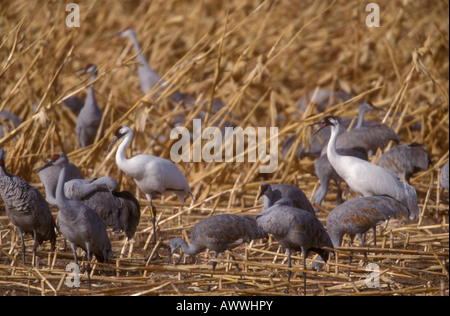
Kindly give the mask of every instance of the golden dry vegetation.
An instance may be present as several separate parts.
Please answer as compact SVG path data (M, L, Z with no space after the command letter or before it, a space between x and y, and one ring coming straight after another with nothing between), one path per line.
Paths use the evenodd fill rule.
M348 243L338 250L338 260L332 259L320 273L311 270L312 255L307 262L307 295L448 295L449 283L448 193L439 184L439 169L448 160L449 152L449 40L448 1L380 1L381 28L367 28L365 1L215 1L80 1L80 28L66 27L66 1L2 1L0 9L0 107L18 115L24 122L16 128L11 128L0 142L6 153L6 170L25 179L45 194L35 170L57 152L65 152L87 177L113 176L122 188L134 192L139 198L142 216L134 241L125 245L123 234L110 234L116 259L106 265L95 264L92 291L87 290L86 274L82 276L80 295L297 295L303 293L302 266L296 259L289 294L285 292L287 284L286 257L275 240L259 241L234 249L243 273L237 272L227 255L221 256L215 274L211 277L210 256L174 257L178 264L168 264L165 243L174 236L189 236L190 228L200 219L218 213L257 214L263 207L257 199L260 184L265 181L298 185L310 199L318 186L313 157L297 158L292 153L281 159L282 144L288 135L297 134L297 141L308 140L312 129L306 126L324 116L311 105L304 113L298 110L298 100L316 88L341 89L352 93L354 99L329 108L326 113L355 117L359 102L367 100L384 109L384 113L368 113L369 118L395 126L402 144L417 142L424 144L433 159L430 169L418 173L410 180L418 193L420 216L416 221L393 223L378 229L378 247L373 247L371 233L368 234L368 258L364 262L363 248L355 248L351 275L347 276ZM127 27L134 28L150 65L182 92L202 99L221 98L242 127L278 126L279 162L277 172L269 174L258 173L261 163L183 162L177 163L189 181L196 200L181 205L174 196L157 199L159 231L157 244L153 245L150 217L145 197L136 187L133 180L117 169L113 153L105 153L114 131L122 123L134 128L135 137L126 154L147 153L169 158L170 147L176 140L161 142L159 136L169 137L172 116L183 110L171 110L167 90L155 100L142 95L137 77L135 53L131 41L110 35ZM38 250L38 270L32 266L32 238L27 237L26 266L22 265L20 239L0 204L0 295L75 295L77 290L65 286L66 266L73 259L71 250L64 248L63 236L59 237L55 253L46 242ZM76 117L60 103L72 94L84 98L89 79L75 73L87 63L96 63L100 69L95 88L97 100L104 113L104 135L92 146L79 148L75 135ZM336 205L336 189L332 184L318 217L324 224L327 215ZM368 288L366 265L371 262L378 264L381 272L379 288ZM190 130L195 109L186 112L186 125ZM162 256L162 260L149 260L156 250ZM214 123L217 117L209 116L204 126ZM421 123L420 131L410 128L417 122ZM377 161L380 152L370 159ZM58 209L51 207L55 218ZM39 101L36 112L32 105Z

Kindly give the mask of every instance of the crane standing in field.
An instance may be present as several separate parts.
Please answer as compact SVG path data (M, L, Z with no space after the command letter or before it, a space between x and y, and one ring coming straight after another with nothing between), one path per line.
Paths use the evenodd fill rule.
M133 178L137 186L144 192L149 203L151 216L153 224L153 240L156 244L156 208L153 206L152 201L154 195L163 193L176 194L182 203L184 203L185 196L189 194L193 198L190 186L187 180L178 167L172 161L151 155L140 154L128 159L125 154L127 148L133 138L133 133L130 127L126 126L119 126L116 130L112 141L108 149L108 153L114 144L120 139L124 139L118 147L115 158L117 166L125 173Z
M340 156L336 150L336 140L340 126L339 121L335 116L327 116L322 121L313 124L322 124L319 130L327 126L331 126L331 136L327 146L327 156L330 163L337 173L349 186L353 191L362 196L372 196L385 195L390 196L402 203L409 209L412 218L419 216L419 210L416 190L410 185L400 181L390 172L379 166L358 158L351 156Z
M133 29L129 28L113 35L113 37L119 36L129 38L133 43L134 49L137 54L138 68L138 75L141 89L144 94L147 94L154 89L153 93L153 99L167 89L170 89L170 84L165 80L154 70L150 66L142 52L136 33ZM170 99L176 104L183 102L181 107L190 108L198 106L202 107L202 110L198 112L198 117L203 120L206 115L206 110L209 106L207 101L203 100L196 100L190 96L177 91L176 91L171 94ZM237 118L225 109L220 116L214 125L216 126L221 125L222 135L225 131L225 127L229 126L233 126L232 120ZM215 98L211 100L211 116L216 114L224 108L225 104L219 99ZM176 126L185 122L185 114L178 114L174 116L173 121ZM228 117L223 123L223 117Z
M288 261L288 267L291 268L291 251L301 251L303 258L303 267L306 271L306 259L311 251L318 253L325 261L328 259L329 251L322 247L332 248L333 246L329 236L322 224L316 216L304 210L293 207L293 203L291 199L287 198L282 198L273 205L256 216L256 220L259 227L265 232L273 235L283 247L287 249ZM306 295L306 274L303 272L304 286L304 295ZM291 272L289 269L288 274L288 282L290 282Z
M177 249L181 247L182 252L190 255L194 255L208 249L214 252L214 257L217 258L218 254L227 250L231 250L245 242L249 242L254 239L267 238L267 234L259 228L254 217L247 215L241 216L230 214L220 214L205 218L194 225L191 231L190 243L189 246L184 239L177 237L170 240L168 244L169 255L168 258L168 263L170 263L172 255ZM214 273L217 262L213 260L212 265L212 274ZM238 264L235 263L238 271L240 271ZM234 256L231 257L235 260Z
M76 250L77 246L81 248L86 252L88 261L90 262L93 253L99 262L104 262L114 257L113 256L111 244L106 231L106 227L101 217L92 209L80 201L68 199L65 194L64 189L64 185L66 181L67 167L69 163L67 157L63 154L54 154L51 160L51 163L46 165L46 168L52 165L56 165L61 167L55 194L58 211L58 220L60 229L62 233L67 239L72 247L75 263L78 266L78 260ZM88 275L88 283L89 289L91 288L90 273L91 272L90 263L88 263L86 268Z
M76 127L76 133L79 144L81 147L85 147L94 143L98 130L100 124L102 119L102 112L97 103L95 98L94 83L92 83L89 88L85 101L84 105L79 112ZM91 74L90 82L94 81L98 74L97 66L93 64L88 64L84 69L84 74Z
M34 261L37 267L36 253L37 245L49 240L51 244L52 252L55 248L56 238L56 224L46 201L38 189L28 184L27 182L16 176L7 172L5 168L5 151L0 147L0 194L5 204L6 213L19 232L22 246L23 263L25 264L25 252L24 233L29 233L33 234L34 243L33 252Z

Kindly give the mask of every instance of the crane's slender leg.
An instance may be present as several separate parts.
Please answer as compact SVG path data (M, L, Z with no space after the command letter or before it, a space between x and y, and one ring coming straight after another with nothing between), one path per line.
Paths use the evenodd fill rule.
M74 243L70 243L71 247L73 251L74 259L76 267L78 267L78 269L79 269L77 253L76 252L76 245ZM76 282L76 283L78 286L76 286L77 294L79 290L79 283L80 282Z
M290 248L287 249L288 263L288 267L290 268L292 267L291 260L291 252ZM292 271L288 270L288 283L290 283L291 272ZM289 293L289 286L287 286L286 293Z
M153 243L157 244L156 243L156 208L152 203L152 195L150 194L146 194L147 199L149 202L150 214L153 226Z
M376 236L377 230L376 232L376 227L375 225L372 229L373 233L373 239L375 248L376 246Z
M238 272L241 272L241 270L239 266L236 262L232 263L235 265ZM234 261L236 261L236 259L231 253L230 256L233 260ZM243 278L242 275L240 275L240 279L242 282ZM246 288L245 283L243 283L243 288Z
M37 250L37 233L35 228L33 231L34 242L33 251L33 258L36 268L38 267L36 252Z
M303 246L302 248L303 264L303 268L306 272L306 262L307 252L305 248ZM303 282L304 286L303 293L305 297L306 295L306 274L307 273L303 272Z
M366 233L362 234L364 235L359 234L358 237L360 238L361 246L364 247L365 247L365 241ZM364 256L367 260L367 254L368 253L364 252Z
M23 259L23 263L25 266L25 247L23 233L22 229L20 227L16 226L18 231L19 231L19 233L21 240L22 251Z
M353 247L353 243L355 235L350 235L350 247ZM351 266L352 258L353 251L352 253L352 250L349 254L349 260L348 265ZM350 272L351 268L349 266L348 271L348 276L350 276Z
M86 269L88 277L88 286L89 292L91 289L91 279L90 281L91 268L90 264L91 258L90 243L88 242L86 242L86 247L87 259L88 261Z

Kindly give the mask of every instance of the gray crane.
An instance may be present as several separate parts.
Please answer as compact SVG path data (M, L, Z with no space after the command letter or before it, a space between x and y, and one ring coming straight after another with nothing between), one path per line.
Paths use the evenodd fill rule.
M140 205L136 198L129 191L118 191L118 183L112 178L107 176L96 179L84 179L80 171L77 166L69 161L67 168L66 181L64 185L65 196L69 199L81 201L99 214L102 218L107 226L112 228L115 233L123 231L129 240L134 237L140 219ZM47 201L53 205L57 205L56 194L56 189L61 166L50 161L37 170L39 177L45 188Z
M80 111L78 117L76 127L76 133L79 144L81 147L85 147L94 143L103 114L97 103L95 97L94 84L92 83L89 87L87 95L85 101L84 105ZM84 74L91 74L90 81L91 83L98 75L97 65L92 64L88 64L84 69Z
M134 49L137 54L138 68L138 74L140 83L141 91L145 94L149 93L159 82L160 88L160 93L169 87L168 83L154 70L150 67L145 57L142 52L136 33L133 29L129 28L124 30L113 35L113 37L118 36L129 38L133 43ZM177 91L170 97L177 103L183 100L183 96Z
M304 210L314 214L314 209L310 202L307 198L303 191L299 188L295 186L287 184L275 184L271 185L266 182L261 184L260 191L258 198L263 197L264 209L270 208L274 203L282 198L290 198L293 202L293 206Z
M421 144L414 142L408 145L402 145L394 146L380 157L377 163L380 166L390 171L400 179L406 180L409 184L412 175L420 170L427 170L431 162L428 152L424 149L423 149Z
M163 193L176 194L183 204L187 194L194 198L187 180L181 171L172 161L151 155L140 154L127 159L125 154L126 150L133 138L133 132L131 128L124 125L117 128L112 141L107 151L109 152L115 143L120 139L124 139L118 147L116 154L116 164L122 171L132 177L137 185L145 194L150 206L150 212L153 224L153 240L156 244L156 208L153 206L152 201L154 195Z
M48 240L51 244L52 252L55 248L56 238L56 224L46 201L38 189L30 185L25 181L15 175L8 173L5 167L6 155L3 149L0 147L0 194L4 202L6 212L10 220L16 227L20 235L22 247L22 261L25 265L25 252L24 233L29 233L33 235L34 242L33 253L34 261L37 267L36 253L37 246Z
M156 71L151 68L142 52L136 33L133 29L129 28L113 35L113 37L119 36L128 38L132 41L136 53L138 53L137 57L138 65L138 73L141 89L144 94L149 93L153 88L155 97L170 87L170 84L159 75ZM209 104L204 100L196 100L188 95L182 93L176 90L170 97L175 104L182 102L182 106L186 108L191 108L198 105L204 109L198 112L198 118L204 119L206 115L206 110ZM211 112L213 115L217 113L226 105L219 99L214 98L212 101ZM222 124L222 135L226 126L231 127L234 125L229 120L237 118L232 113L228 113L228 111L224 111L223 116L227 115L229 119ZM183 124L185 120L185 116L182 113L174 116L173 122L177 126ZM221 123L223 119L219 119L216 124L216 125ZM155 86L158 87L154 89Z
M46 165L46 169L52 165L58 165L61 171L58 177L58 181L55 194L58 211L58 220L60 229L62 233L67 239L72 247L75 263L78 266L78 260L76 250L78 246L86 252L88 261L86 269L88 276L88 286L90 291L91 286L90 275L91 270L90 263L93 253L99 262L105 262L113 258L113 254L111 244L107 234L106 227L102 218L91 208L80 201L68 199L65 194L64 189L64 185L66 181L67 168L69 163L68 158L63 154L54 154L51 159L51 163Z
M319 89L316 94L314 90L308 93L307 97L303 97L299 102L298 106L301 111L306 111L306 108L309 103L315 103L315 107L319 112L323 112L330 106L349 100L352 96L348 93L342 90L335 91L328 89Z
M312 201L316 204L320 206L328 191L329 183L331 179L336 183L337 189L337 204L342 204L342 192L340 186L343 179L339 176L331 165L326 154L320 156L314 164L315 171L320 183L319 187L313 196ZM354 148L347 148L337 149L338 154L345 156L352 156L368 161L368 157L367 153L365 149L360 147Z
M168 264L170 263L172 255L177 249L181 247L182 252L190 255L194 255L208 249L214 252L214 257L217 258L218 254L236 247L245 242L249 242L255 239L268 238L267 234L259 228L254 217L248 215L240 216L232 214L218 214L203 219L195 224L191 231L190 244L188 245L186 241L180 237L172 238L168 243L168 248L169 252L168 259ZM217 262L213 260L212 265L212 274L214 273ZM238 264L235 263L238 271L240 271ZM231 257L235 260L234 256Z
M357 235L361 242L361 246L365 248L365 237L366 233L369 229L373 229L373 239L375 247L376 245L376 225L392 218L408 218L411 214L404 205L395 199L388 196L373 196L369 197L360 197L346 201L345 203L339 205L329 213L326 222L326 226L330 237L334 247L340 247L342 243L343 237L347 233L350 237L350 246L353 246L354 237ZM352 257L350 255L349 261L350 266Z
M23 121L16 115L4 109L0 113L0 122L4 122L8 124L0 124L0 139L2 139L5 135L5 131L7 130L9 131L11 126L11 128L15 128L19 126Z
M443 188L444 187L448 192L449 190L449 161L447 161L445 165L441 168L440 173L440 182Z
M277 239L281 246L287 249L288 263L288 267L291 268L291 251L301 251L303 258L303 269L306 270L306 259L311 251L316 252L324 261L328 260L329 251L323 247L334 247L326 230L318 218L313 214L301 209L294 207L291 199L287 198L282 198L273 205L256 216L256 220L259 227L265 232L272 235ZM303 273L304 287L304 295L306 295L306 273ZM288 282L290 282L291 272L289 269L288 274Z
M338 136L338 131L340 127L339 120L333 116L327 116L321 121L312 125L321 124L320 130L326 126L331 126L331 136L327 146L327 155L330 163L337 173L348 185L352 190L361 196L371 196L386 195L394 198L405 205L411 213L412 218L419 216L419 210L416 190L410 185L399 180L392 173L377 165L353 156L340 156L336 150L336 140Z

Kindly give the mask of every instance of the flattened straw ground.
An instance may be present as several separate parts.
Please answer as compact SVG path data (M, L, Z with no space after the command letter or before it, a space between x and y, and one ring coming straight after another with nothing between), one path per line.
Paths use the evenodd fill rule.
M141 219L134 239L126 244L122 233L110 233L115 259L107 264L95 263L92 292L87 290L84 260L81 266L81 295L296 295L302 291L300 256L294 256L293 277L288 286L286 257L275 240L257 241L234 250L236 260L243 269L238 273L228 255L219 256L215 274L211 278L210 254L176 257L178 264L167 265L166 242L173 237L189 238L191 228L198 221L213 214L227 213L257 215L263 207L256 199L261 182L296 184L311 198L319 183L314 171L314 157L296 158L294 148L281 160L282 145L287 137L295 135L295 142L308 147L312 129L306 126L328 114L356 117L359 102L370 100L385 112L367 114L367 119L383 121L398 132L402 144L423 143L433 159L430 168L413 176L411 182L417 191L421 212L419 221L402 223L392 220L377 229L378 246L374 248L372 232L367 233L366 247L348 247L349 237L319 273L312 270L313 255L307 259L307 295L449 295L448 194L438 182L440 169L448 159L449 135L448 3L393 1L381 3L381 28L365 27L365 4L359 1L261 1L257 3L237 1L150 1L109 3L107 12L101 2L80 2L80 28L67 28L64 23L67 14L62 3L41 1L37 4L19 0L5 3L0 10L0 110L5 109L19 116L24 123L5 132L0 144L7 154L7 170L22 177L43 192L43 187L34 171L56 152L65 152L87 177L113 176L122 188L135 193L141 205ZM151 220L146 200L131 180L115 166L114 155L105 151L115 129L123 123L135 129L135 136L127 154L148 153L170 158L170 149L177 139L169 139L173 116L182 113L186 115L185 127L192 131L192 120L202 108L185 109L180 103L172 111L169 96L177 90L207 101L206 108L210 110L212 97L222 99L226 106L217 114L207 112L204 128L227 118L223 113L233 113L233 124L241 128L278 126L278 169L272 174L259 174L260 162L178 162L197 199L181 205L175 197L164 197L154 202L158 209L159 239L156 245L152 244ZM65 283L70 271L64 270L74 257L64 246L63 236L58 238L56 251L52 252L46 242L38 250L38 270L32 266L32 238L26 237L26 266L21 265L20 237L4 212L0 201L0 295L77 295L76 290ZM76 117L61 104L70 96L86 97L88 79L76 77L74 71L91 62L100 66L95 88L103 114L104 134L91 146L79 148L75 139ZM151 66L172 86L160 93L155 89L143 96L138 83L136 54L130 41L109 36L129 26L136 30L144 54ZM311 102L304 113L298 110L299 100L311 92L316 93L323 88L352 93L352 99L329 108L320 114ZM317 216L325 224L327 215L335 206L336 188L332 184ZM380 288L367 287L367 263L376 263L380 270ZM354 258L349 279L347 275L350 250ZM157 251L162 260L150 260ZM253 148L245 146L244 159ZM375 162L381 154L380 150L371 160ZM57 209L52 207L53 216L57 218ZM37 103L36 113L31 107Z

